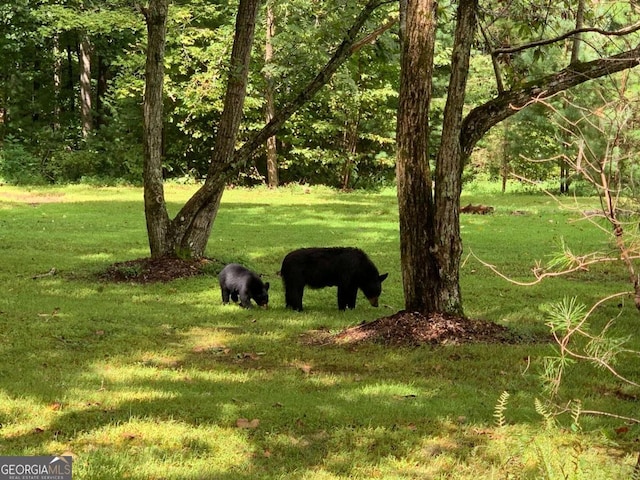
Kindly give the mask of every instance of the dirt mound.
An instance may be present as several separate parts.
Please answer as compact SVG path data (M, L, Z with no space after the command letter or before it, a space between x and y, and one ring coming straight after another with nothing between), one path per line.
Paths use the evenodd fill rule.
M116 263L110 266L99 276L103 281L114 282L144 283L167 282L180 278L190 277L204 274L213 269L213 265L215 261L206 258L196 259L182 259L171 257L161 257L157 258L143 258L122 262Z
M364 342L372 342L398 346L417 346L426 344L435 345L473 343L505 343L512 344L523 343L530 340L525 339L503 326L491 322L438 314L426 316L417 312L409 312L404 310L392 315L381 318L349 328L335 335L327 335L317 338L318 343L351 344L356 344Z

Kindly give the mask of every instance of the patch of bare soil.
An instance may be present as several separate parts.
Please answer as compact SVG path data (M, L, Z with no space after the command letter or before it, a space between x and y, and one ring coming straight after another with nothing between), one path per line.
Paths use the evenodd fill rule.
M113 264L104 272L100 275L101 280L111 282L147 283L162 282L168 282L176 279L196 276L204 274L211 270L212 265L215 261L207 258L193 259L182 259L171 257L162 257L158 258L142 258Z
M11 202L26 203L32 206L36 206L45 203L60 203L65 201L65 194L63 193L34 194L30 193L18 193L0 192L0 198Z
M450 345L469 343L492 343L515 344L528 342L532 339L526 339L515 333L506 327L491 322L439 314L434 314L428 317L417 312L403 311L352 327L334 335L318 332L308 339L311 343L324 344L358 344L366 342L380 343L391 346Z

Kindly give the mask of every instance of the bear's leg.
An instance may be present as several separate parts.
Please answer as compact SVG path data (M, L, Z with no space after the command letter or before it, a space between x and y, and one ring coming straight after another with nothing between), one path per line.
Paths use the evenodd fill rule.
M298 311L303 311L302 302L304 287L299 285L293 285L289 284L285 284L285 295L286 307Z
M238 303L239 298L238 293L238 291L235 291L235 290L231 292L231 299L234 303Z
M229 303L230 291L229 289L221 285L221 290L222 300L223 304L227 304Z
M240 305L244 308L248 308L246 309L252 308L251 302L251 298L248 289L241 290L239 295L240 301Z
M349 286L338 286L338 306L339 310L354 309L356 305L357 291L357 287Z

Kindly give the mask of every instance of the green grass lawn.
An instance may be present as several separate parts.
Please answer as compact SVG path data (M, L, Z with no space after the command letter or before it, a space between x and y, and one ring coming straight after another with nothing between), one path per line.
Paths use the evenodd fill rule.
M542 358L553 353L553 344L541 343L408 347L313 345L305 341L310 331L324 329L335 332L403 309L395 192L341 193L324 188L232 189L225 193L206 253L222 263L239 262L260 273L272 284L270 308L246 310L222 303L215 275L145 285L101 282L97 276L113 263L148 256L141 189L80 187L30 189L0 185L0 365L0 455L34 455L73 454L75 479L345 479L349 478L418 479L538 478L559 479L630 478L636 462L640 427L617 418L584 415L573 430L569 414L551 429L533 406L542 395L540 380ZM472 188L461 201L495 206L494 215L462 217L465 260L460 276L466 315L507 325L528 339L547 333L542 305L575 296L589 306L608 294L631 289L621 266L609 266L523 288L510 284L467 255L472 253L516 280L529 281L536 260L546 261L563 240L576 253L614 251L609 238L594 226L579 219L573 198L563 208L546 195L496 193ZM357 246L366 251L382 273L389 271L378 310L368 305L361 293L355 311L338 312L335 288L305 291L305 313L286 311L278 270L286 252L302 246ZM603 370L577 363L567 373L559 402L580 399L585 410L597 410L638 418L640 391L623 385ZM638 314L631 300L604 305L591 320L595 328L615 317L614 333L630 337L629 347L639 351ZM168 185L167 196L173 214L194 191L194 186ZM640 357L628 354L615 367L638 382ZM501 427L494 417L499 398L504 391L510 394ZM597 207L597 199L579 199L578 210ZM58 274L35 278L55 268Z

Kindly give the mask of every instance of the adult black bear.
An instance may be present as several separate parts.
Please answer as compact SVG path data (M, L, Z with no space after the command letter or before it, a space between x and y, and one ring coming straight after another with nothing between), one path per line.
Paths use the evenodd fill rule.
M373 306L378 307L378 298L381 293L381 284L387 277L387 273L380 275L377 268L361 249L346 247L335 247L333 248L306 248L295 250L286 255L282 263L281 274L284 283L286 306L298 311L303 311L302 302L304 287L319 288L330 286L337 286L338 308L342 310L355 308L358 288L362 291Z
M245 308L251 308L251 298L255 301L258 306L267 307L269 299L268 295L269 283L263 283L259 276L255 273L241 265L233 263L228 265L220 272L218 277L222 296L222 300L224 304L229 303L229 299L237 303L240 298L240 305Z

